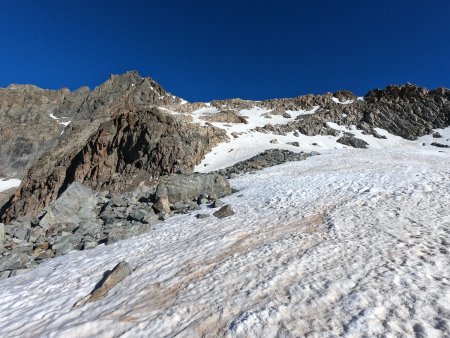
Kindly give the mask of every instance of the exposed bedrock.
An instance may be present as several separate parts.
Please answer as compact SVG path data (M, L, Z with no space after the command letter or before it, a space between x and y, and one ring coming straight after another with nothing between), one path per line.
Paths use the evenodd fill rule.
M375 137L379 137L374 128L384 129L393 134L413 141L418 137L430 133L433 128L443 128L450 125L450 89L439 88L431 91L409 84L399 86L389 86L382 90L377 89L368 92L363 100L358 100L348 92L339 92L334 94L340 101L351 100L347 103L331 101L331 95L315 96L306 96L294 99L284 99L284 101L274 101L273 105L280 105L286 109L292 109L292 104L297 101L305 110L315 105L321 106L313 115L301 115L294 121L287 124L274 126L269 124L261 128L255 128L259 131L267 131L282 134L297 131L307 135L335 135L336 131L328 126L326 122L332 122L342 125L354 125Z
M29 171L14 195L2 208L2 221L7 222L20 216L35 216L37 212L54 200L74 181L78 181L96 190L107 189L114 191L123 191L135 187L142 181L151 186L155 184L159 176L179 172L188 172L201 161L204 156L215 145L228 139L223 130L210 126L201 126L182 121L170 114L154 108L137 111L126 111L103 123L96 121L84 126L84 130L72 133L72 137L63 138L52 152L46 153Z
M65 88L58 90L45 90L33 85L11 85L6 88L0 88L0 177L7 176L21 178L25 175L27 170L47 151L53 148L57 143L67 124L77 121L87 121L101 117L110 117L117 107L145 105L166 105L180 103L180 99L165 91L160 85L150 78L143 78L135 72L128 72L121 75L113 75L105 82L92 90L87 87L82 87L72 92Z

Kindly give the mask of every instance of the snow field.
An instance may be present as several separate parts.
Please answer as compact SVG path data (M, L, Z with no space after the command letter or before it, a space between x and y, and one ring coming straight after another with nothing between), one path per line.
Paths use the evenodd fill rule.
M450 211L449 154L425 149L396 149L342 150L270 168L232 180L239 192L222 200L232 205L237 214L223 219L210 218L199 220L193 214L174 217L160 224L150 233L108 246L71 254L48 261L29 272L0 282L0 336L84 337L88 336L161 337L166 336L285 337L306 336L310 337L415 336L445 337L450 335ZM108 293L103 299L80 308L71 308L75 302L90 292L105 271L125 258L134 269L133 273Z

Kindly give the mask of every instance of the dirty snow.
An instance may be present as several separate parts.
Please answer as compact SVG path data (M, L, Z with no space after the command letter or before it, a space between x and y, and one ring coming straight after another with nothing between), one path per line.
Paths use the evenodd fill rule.
M193 214L174 217L156 227L153 232L108 246L71 254L48 261L29 272L0 282L0 336L103 337L200 337L298 337L361 336L410 337L450 337L450 155L435 149L402 147L393 149L342 150L270 168L232 180L232 185L240 191L222 200L232 205L237 214L221 220L213 217L197 220ZM91 291L107 269L112 269L122 258L129 262L135 271L99 301L74 309L73 304Z

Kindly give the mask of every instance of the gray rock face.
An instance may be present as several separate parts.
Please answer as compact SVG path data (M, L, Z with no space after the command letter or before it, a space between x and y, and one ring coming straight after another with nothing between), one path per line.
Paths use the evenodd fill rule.
M12 238L14 238L18 239L22 241L27 239L29 235L29 232L30 224L26 222L24 223L16 222L12 222L14 223L8 224L5 227L5 233Z
M4 257L3 258L0 262L0 271L10 271L29 268L32 264L30 258L27 254L18 252L14 252L8 256Z
M82 224L92 222L97 216L95 209L98 201L90 189L77 182L73 182L49 209L45 215L38 224L45 229L48 229L53 226L60 224L66 224L70 223L78 226Z
M35 163L45 152L57 145L59 140L65 137L60 134L66 128L62 122L72 121L65 133L70 133L71 126L79 122L83 124L90 123L90 119L108 115L116 106L159 105L176 104L181 100L168 93L157 83L149 78L143 78L135 72L129 72L122 75L113 75L104 83L90 91L88 87L82 87L72 93L66 88L58 90L45 90L32 85L11 85L6 88L0 88L0 152L0 177L11 176L22 178L29 167Z
M366 148L368 147L368 143L363 140L357 138L353 136L343 136L337 140L337 142L354 148Z
M220 198L231 194L231 188L229 183L222 175L214 174L202 174L180 175L176 174L168 176L162 178L156 189L156 198L167 197L170 203L196 201L201 194L204 194L214 199Z
M0 242L2 242L5 238L6 233L5 232L5 227L3 223L0 223Z

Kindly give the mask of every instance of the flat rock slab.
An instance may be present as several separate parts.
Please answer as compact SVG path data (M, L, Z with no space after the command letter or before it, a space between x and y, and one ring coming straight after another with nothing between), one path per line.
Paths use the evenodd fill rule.
M111 270L106 272L104 276L95 287L93 291L88 295L75 303L74 307L78 307L88 303L96 301L103 297L107 292L124 279L131 274L132 270L128 263L125 261L121 261Z

